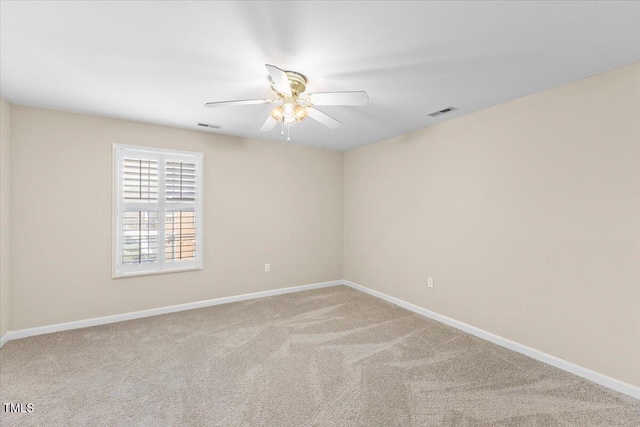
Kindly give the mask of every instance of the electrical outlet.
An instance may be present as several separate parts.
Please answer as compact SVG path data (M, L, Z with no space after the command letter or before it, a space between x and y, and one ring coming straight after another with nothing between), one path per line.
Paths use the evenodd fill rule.
M265 264L265 272L270 272L270 264Z
M433 278L428 278L428 287L430 288L434 288Z

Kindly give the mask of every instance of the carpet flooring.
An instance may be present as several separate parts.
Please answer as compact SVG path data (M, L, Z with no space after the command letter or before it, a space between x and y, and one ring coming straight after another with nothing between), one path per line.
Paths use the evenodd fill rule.
M555 368L344 286L338 286L181 312L154 317L10 341L0 351L0 402L33 403L33 413L0 413L1 426L451 426L640 426L640 402Z

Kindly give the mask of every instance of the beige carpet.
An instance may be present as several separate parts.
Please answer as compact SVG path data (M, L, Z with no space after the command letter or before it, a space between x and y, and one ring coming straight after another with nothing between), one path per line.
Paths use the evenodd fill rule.
M0 424L4 426L467 426L640 426L640 402L549 366L346 287L342 286L243 302L12 341L0 349L0 402L34 403L35 411L29 414L0 414Z

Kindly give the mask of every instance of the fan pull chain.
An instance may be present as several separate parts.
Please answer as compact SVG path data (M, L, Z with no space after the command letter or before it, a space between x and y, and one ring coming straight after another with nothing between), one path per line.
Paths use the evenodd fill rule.
M284 120L282 120L281 136L284 136Z
M287 142L291 141L290 140L289 133L290 135L290 125L287 125Z

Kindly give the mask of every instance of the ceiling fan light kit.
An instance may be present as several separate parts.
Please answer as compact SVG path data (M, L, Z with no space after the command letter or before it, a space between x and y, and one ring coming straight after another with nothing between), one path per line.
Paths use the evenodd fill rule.
M271 88L277 96L276 100L261 99L232 101L211 102L204 105L210 107L251 105L273 103L279 104L272 109L260 131L271 131L278 122L282 124L281 136L284 135L284 125L287 125L287 141L289 141L289 127L305 120L308 116L333 130L339 127L342 123L326 114L314 108L315 105L353 106L362 106L368 103L368 96L365 91L347 92L334 92L318 93L301 96L306 90L307 80L305 76L299 73L291 71L285 71L275 66L267 64L265 66L271 78Z

